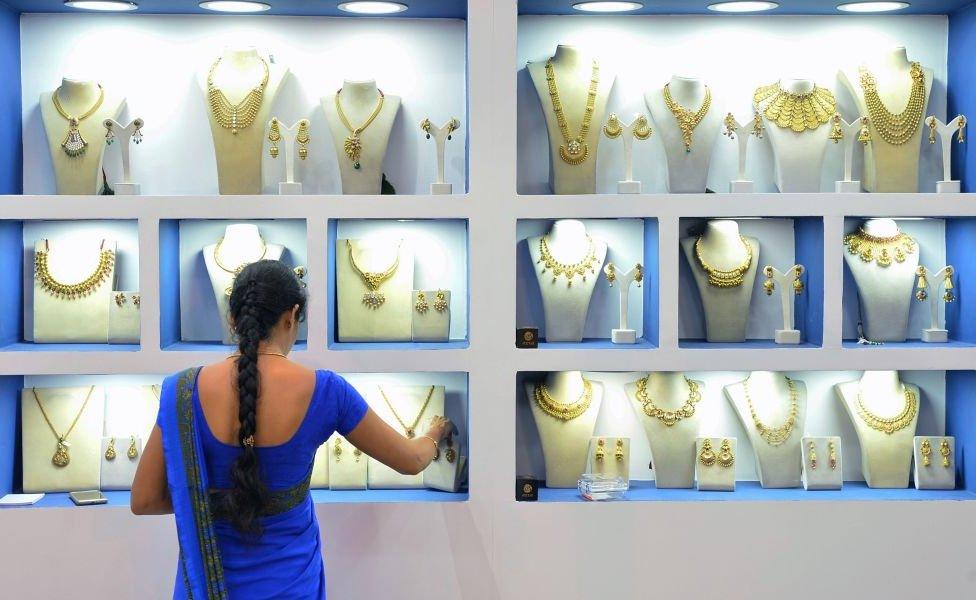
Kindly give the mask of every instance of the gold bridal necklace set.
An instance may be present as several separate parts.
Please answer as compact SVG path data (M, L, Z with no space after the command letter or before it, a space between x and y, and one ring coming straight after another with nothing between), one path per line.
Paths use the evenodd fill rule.
M400 248L402 241L398 243L395 260L386 270L376 272L363 270L357 261L352 242L347 238L346 245L352 268L359 276L367 288L362 297L362 302L367 308L375 310L380 308L386 301L386 296L379 289L381 285L392 277L397 271L400 260Z
M554 257L549 246L547 233L539 239L539 258L535 264L543 264L540 274L552 273L552 283L556 283L558 277L562 276L567 279L567 287L571 287L575 277L579 275L584 283L588 274L596 274L595 265L600 262L596 256L596 245L591 237L587 234L587 250L582 259L574 263L562 263Z
M774 447L782 445L790 438L798 417L798 391L795 383L791 378L785 377L788 390L790 407L786 418L782 425L773 427L766 424L759 418L753 402L748 379L743 382L743 389L754 427L759 434L769 445Z
M682 406L674 410L660 408L649 395L647 389L650 375L640 378L636 383L636 397L641 404L645 414L649 417L659 419L666 427L671 427L683 419L692 417L695 413L695 405L701 400L701 396L698 384L690 379L684 378L688 388L688 396Z
M753 256L752 246L744 236L739 236L745 255L744 260L738 265L726 270L719 269L707 263L702 252L701 245L704 235L699 235L694 244L694 252L697 263L707 275L709 285L721 288L731 288L741 286L745 279L745 275L751 267Z
M231 103L222 91L214 85L214 75L223 59L219 58L214 62L209 71L207 81L207 93L212 115L217 123L225 129L230 129L233 135L237 135L239 131L252 125L257 117L263 102L265 89L268 83L270 74L268 64L262 57L258 57L263 68L263 76L259 83L248 92L239 103Z
M586 141L595 108L597 92L599 85L599 66L595 59L592 63L591 75L584 112L578 134L574 136L570 132L568 123L564 113L558 88L552 58L546 62L545 68L548 90L553 110L563 141L559 148L559 157L568 164L576 166L584 163L590 155L589 147Z
M907 256L915 253L917 246L915 240L903 232L899 232L893 236L883 237L871 235L861 227L854 232L844 237L844 243L849 254L856 255L865 263L875 262L879 267L889 267L893 261L900 263L906 262Z
M859 384L855 404L856 410L862 421L872 429L890 435L905 428L914 422L918 409L918 402L915 393L902 383L902 390L901 394L904 398L904 406L899 413L891 417L883 417L876 414L866 407L862 398L862 391Z

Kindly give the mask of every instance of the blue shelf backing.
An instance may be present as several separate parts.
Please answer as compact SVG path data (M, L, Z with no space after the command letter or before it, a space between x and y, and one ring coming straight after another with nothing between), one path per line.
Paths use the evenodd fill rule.
M399 18L441 18L464 19L467 14L467 0L397 0L408 6L407 11L381 16ZM334 16L353 17L358 15L338 10L339 1L281 0L261 0L272 6L270 10L256 14L261 15L314 16ZM139 6L138 11L122 13L128 15L151 14L193 14L224 15L228 14L201 9L198 0L134 0ZM92 14L88 11L68 8L64 6L63 0L3 0L13 11L32 13L59 13Z
M718 0L641 0L644 6L636 11L612 14L617 15L679 15L706 14L726 17L731 15L708 11L707 6ZM848 15L836 10L836 6L844 0L779 0L780 6L774 10L748 14L752 15ZM571 6L581 0L518 0L519 15L592 15L601 13L586 13L575 10ZM910 6L906 9L887 14L903 15L920 14L948 14L968 4L973 0L910 0Z
M0 194L22 194L22 125L20 116L22 111L21 96L20 35L20 21L18 13L0 2L0 73L5 83L0 89L0 114L5 115L5 126L0 129Z

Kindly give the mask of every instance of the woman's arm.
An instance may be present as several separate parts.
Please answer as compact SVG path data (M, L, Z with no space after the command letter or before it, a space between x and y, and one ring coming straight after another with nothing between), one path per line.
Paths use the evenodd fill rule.
M448 431L449 421L441 417L435 417L425 434L413 439L409 439L400 434L369 409L357 426L345 438L356 447L372 457L403 475L415 475L421 473L431 462L436 453L435 441L440 441Z
M130 507L133 514L138 515L153 515L170 514L174 511L169 493L163 452L161 440L161 432L157 424L153 429L142 455L133 483L131 493Z

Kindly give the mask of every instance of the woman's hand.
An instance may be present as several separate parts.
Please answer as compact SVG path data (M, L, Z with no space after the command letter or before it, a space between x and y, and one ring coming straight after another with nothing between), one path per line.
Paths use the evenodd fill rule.
M453 433L454 427L450 420L445 417L434 415L431 419L424 436L431 438L436 442L439 442L444 439L449 435Z

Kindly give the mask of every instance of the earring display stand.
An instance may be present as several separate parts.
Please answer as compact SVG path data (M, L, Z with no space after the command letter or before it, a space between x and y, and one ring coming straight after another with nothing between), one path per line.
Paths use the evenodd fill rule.
M804 490L840 490L843 486L843 466L841 446L841 438L837 436L830 437L805 437L801 438L802 480Z
M649 138L652 133L644 115L637 113L631 123L625 124L617 119L615 115L611 115L603 130L605 135L609 138L622 138L624 154L625 179L617 182L617 194L640 194L642 190L642 183L633 179L633 145L634 139L645 140ZM638 136L634 132L642 128L646 128L646 135ZM619 128L612 136L613 131L610 126L615 120Z
M858 134L863 122L860 117L849 123L841 118L839 124L844 134L843 138L844 150L844 179L840 181L835 181L835 193L861 193L861 182L858 180L852 180L854 148L857 142Z
M619 320L619 328L611 330L611 341L615 344L636 344L636 330L629 328L628 324L629 294L632 283L636 281L641 282L644 277L644 268L640 265L636 265L624 274L613 270L616 282L618 282L619 308L620 315ZM605 273L612 269L612 262L604 268Z
M452 137L452 133L460 128L460 120L453 118L440 127L435 127L428 118L421 122L421 127L426 133L428 138L433 139L435 143L437 155L437 172L436 181L430 184L430 194L435 195L449 195L453 193L453 187L451 183L445 182L445 166L446 142Z
M801 334L799 330L795 328L794 299L796 294L793 282L805 274L805 267L797 263L783 272L769 265L764 267L764 272L771 273L772 277L766 278L774 283L779 289L782 304L783 322L783 329L775 330L774 339L776 344L800 344Z
M285 126L283 122L277 119L273 119L267 124L270 132L273 123L277 120L281 140L276 143L282 148L285 162L285 181L279 183L279 195L302 195L302 184L295 181L295 148L299 130L304 127L307 132L310 122L306 119L300 120L290 127Z
M104 127L113 137L106 136L107 143L111 144L111 139L118 140L122 159L123 175L122 181L114 184L115 195L140 195L141 187L139 183L134 183L131 178L130 143L135 137L135 144L141 143L142 137L141 129L144 125L143 119L137 118L124 126L115 120L110 118L103 120Z
M737 142L738 148L738 163L737 178L730 182L729 193L754 193L754 182L746 177L746 161L749 138L753 134L758 138L762 138L762 128L761 121L756 118L748 125L741 125L730 112L725 119L725 135Z
M953 136L959 131L958 143L964 142L964 128L967 122L966 117L959 115L947 123L944 123L934 116L930 116L924 121L930 129L929 144L935 144L934 132L938 132L941 143L943 171L943 180L936 183L936 193L959 193L961 189L960 180L951 180L951 147Z
M956 488L956 473L955 438L950 436L916 436L913 441L914 457L913 479L916 489L952 490Z
M939 294L944 285L947 278L950 282L955 270L950 264L937 271L931 271L925 268L925 276L929 281L930 291L926 294L930 309L930 327L922 330L922 341L928 343L948 343L948 332L944 325L944 321L940 317L940 306L946 303L945 297Z

